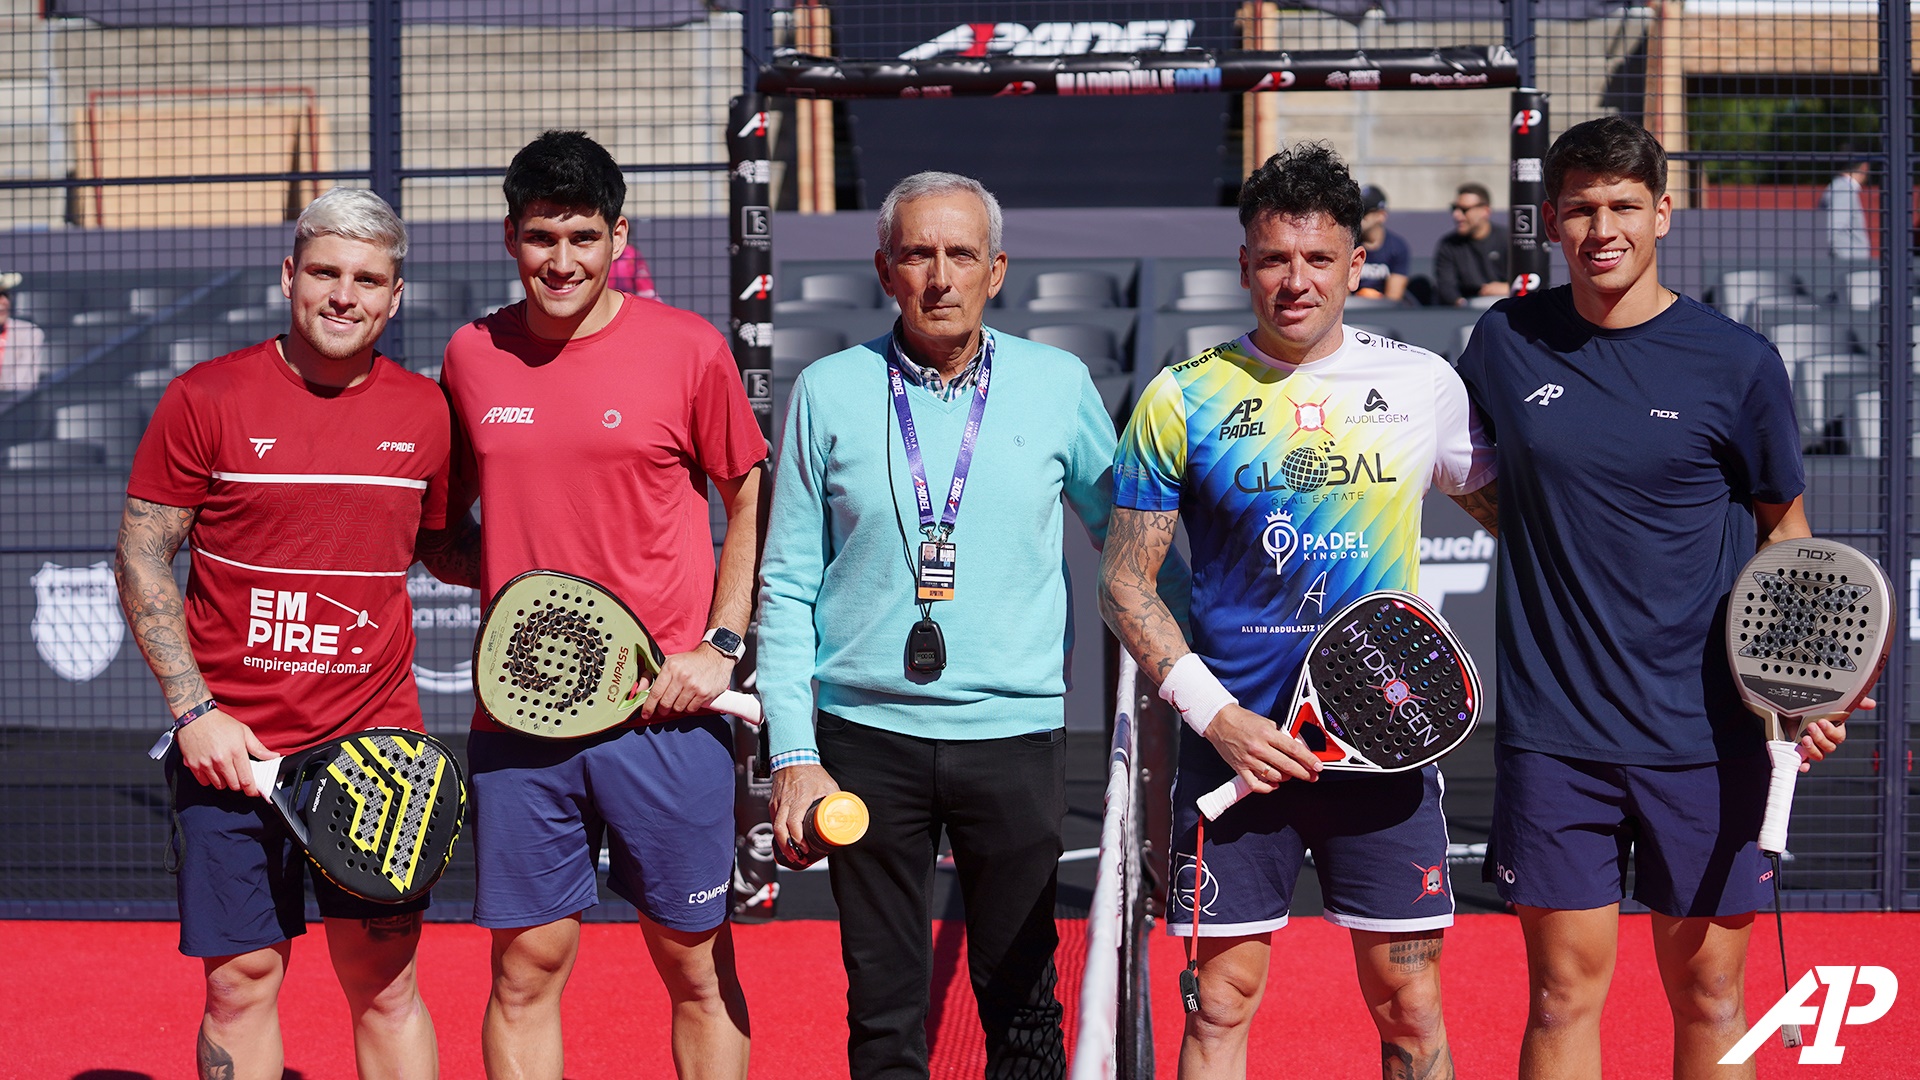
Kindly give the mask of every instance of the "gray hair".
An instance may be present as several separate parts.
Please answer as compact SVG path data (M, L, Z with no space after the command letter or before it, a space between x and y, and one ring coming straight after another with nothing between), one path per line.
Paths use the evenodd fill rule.
M319 236L331 235L381 245L393 260L397 270L409 251L409 238L406 226L387 202L370 190L336 187L320 195L298 216L295 229L294 250L296 256L307 242Z
M976 196L985 207L988 219L988 256L992 258L1003 251L1003 221L1001 208L996 198L978 180L955 173L936 171L925 171L903 178L891 189L882 204L876 226L878 250L889 254L899 204L924 198L964 193Z

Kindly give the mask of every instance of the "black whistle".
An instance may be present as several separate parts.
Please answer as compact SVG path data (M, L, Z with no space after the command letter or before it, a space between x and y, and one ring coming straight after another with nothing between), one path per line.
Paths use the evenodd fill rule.
M923 674L935 674L943 670L946 663L946 649L942 632L938 624L929 618L922 618L911 628L906 645L906 665L912 671Z

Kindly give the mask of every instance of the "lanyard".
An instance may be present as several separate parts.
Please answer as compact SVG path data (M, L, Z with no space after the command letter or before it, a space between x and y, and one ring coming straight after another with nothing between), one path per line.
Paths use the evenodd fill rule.
M988 395L993 349L993 339L983 327L980 349L980 369L967 422L962 435L949 491L941 517L936 526L922 452L911 414L897 342L890 342L888 354L890 391L908 461L922 533L931 535L937 527L942 537L951 535L956 521Z

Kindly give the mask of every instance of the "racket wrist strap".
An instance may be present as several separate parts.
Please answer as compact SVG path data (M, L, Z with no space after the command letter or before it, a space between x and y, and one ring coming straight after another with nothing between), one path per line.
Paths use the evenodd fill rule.
M172 725L172 730L176 732L181 728L210 712L217 710L218 706L216 701L211 697L189 709L175 718Z
M172 723L159 737L147 753L151 760L161 761L173 744L177 732L183 727L202 716L218 708L217 702L213 698L209 698L176 717Z
M1159 697L1177 710L1184 722L1198 734L1203 736L1217 714L1227 705L1238 704L1238 699L1222 685L1197 654L1190 652L1179 659L1168 672L1160 685Z

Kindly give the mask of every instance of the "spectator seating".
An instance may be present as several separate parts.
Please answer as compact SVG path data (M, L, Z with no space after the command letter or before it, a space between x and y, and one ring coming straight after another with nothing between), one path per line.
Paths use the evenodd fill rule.
M1115 283L1109 275L1097 270L1058 270L1039 273L1033 280L1031 297L1023 304L1027 310L1042 312L1065 312L1117 306Z
M1062 349L1075 355L1096 375L1120 374L1124 369L1112 331L1104 326L1084 324L1058 324L1033 327L1024 335L1035 341Z
M1194 312L1236 311L1245 310L1248 302L1246 292L1240 285L1240 275L1237 269L1202 268L1185 271L1179 275L1179 290L1171 305L1172 310Z

